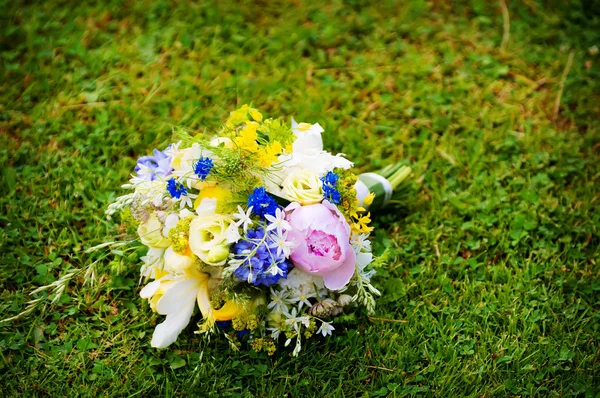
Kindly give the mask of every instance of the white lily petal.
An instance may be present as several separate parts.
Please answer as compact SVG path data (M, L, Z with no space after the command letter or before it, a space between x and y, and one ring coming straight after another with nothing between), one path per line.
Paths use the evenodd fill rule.
M151 298L155 293L161 285L161 281L159 280L154 280L146 285L145 287L141 289L140 294L141 297L145 299Z
M179 312L181 308L195 301L199 288L199 284L197 280L193 279L185 279L187 280L178 281L158 300L156 308L159 314L166 315Z
M194 307L194 301L191 302L179 307L178 311L168 315L165 320L155 328L151 342L151 346L157 348L164 348L175 342L178 336L185 327L189 324Z

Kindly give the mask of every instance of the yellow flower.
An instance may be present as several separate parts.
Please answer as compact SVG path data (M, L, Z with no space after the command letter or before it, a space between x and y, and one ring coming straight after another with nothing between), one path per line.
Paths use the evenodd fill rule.
M156 306L159 299L163 296L169 285L172 281L165 281L160 283L160 287L155 291L154 295L149 298L149 303L152 311L156 313ZM158 280L167 275L168 275L168 271L154 267L155 271L155 279Z
M171 160L171 167L176 171L180 170L181 168L181 163L183 156L183 152L178 152Z
M209 288L210 275L201 272L193 268L187 268L181 276L173 277L166 276L162 279L156 280L145 286L140 293L141 297L149 300L151 308L158 313L167 316L165 320L156 327L152 337L151 346L159 348L163 348L173 343L184 328L189 324L196 301L205 321L206 328L211 328L215 321L226 321L240 315L243 311L242 306L230 301L218 310L213 309L210 303Z
M250 114L253 119L257 122L262 122L263 117L261 113L257 109L251 108L250 109Z
M213 186L210 186L202 188L199 193L198 196L194 202L194 209L197 209L201 202L205 198L213 198L217 200L217 206L221 205L224 202L231 197L231 192L227 189L221 187L217 185Z
M261 122L263 118L261 112L254 108L250 108L246 103L243 106L236 110L230 113L230 115L226 122L226 125L231 128L248 121L248 114L255 122Z
M305 169L292 172L285 179L282 184L282 196L287 199L293 202L297 202L304 206L319 203L323 200L323 195L321 182L317 173L309 169Z
M236 110L231 112L229 117L226 122L227 126L232 127L233 127L242 123L243 123L249 119L247 118L249 106L245 103L242 107Z
M237 146L243 150L246 150L253 153L258 151L259 149L258 145L256 141L258 137L257 130L259 126L257 122L248 122L245 127L241 130L240 134L235 138L235 142Z
M371 221L370 216L370 212L369 214L368 212L366 216L359 216L355 214L353 217L356 221L355 220L352 224L351 222L351 228L353 232L358 233L369 233L374 229L373 227L369 227L368 225Z
M304 132L310 130L312 126L312 124L303 122L301 123L300 123L294 128L296 129Z
M210 293L209 284L210 276L206 274L194 271L189 275L200 280L200 287L197 296L197 303L203 316L210 327L216 321L227 321L239 315L244 311L243 307L231 301L226 301L224 305L218 310L213 309L210 303Z
M371 192L370 191L364 199L363 202L364 205L369 206L372 204L375 197L375 193Z
M274 141L274 142L268 145L262 149L258 152L258 157L259 165L266 167L270 167L273 162L277 161L278 157L282 151L282 146L278 141Z
M167 248L164 255L165 268L171 270L177 271L181 271L193 266L195 262L193 257L190 255L192 254L188 247L186 247L185 255L177 253L172 246Z
M212 315L216 321L227 321L239 315L243 312L243 307L231 301L227 301L220 309L216 310L212 309Z
M224 215L213 213L200 214L190 222L189 239L189 246L192 252L205 263L210 265L217 266L224 265L228 257L229 251L229 246L238 239L237 228L232 229L233 220Z
M139 225L137 231L141 241L145 245L154 248L165 248L170 245L170 241L163 236L162 233L163 225L155 214L152 214L145 223Z

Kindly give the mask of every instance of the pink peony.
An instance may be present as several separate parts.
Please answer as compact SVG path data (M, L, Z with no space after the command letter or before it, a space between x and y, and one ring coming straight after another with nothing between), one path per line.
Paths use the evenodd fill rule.
M290 258L295 266L310 274L322 276L326 287L331 290L338 290L344 287L350 280L355 270L355 254L350 244L350 228L344 217L334 205L327 201L322 203L305 206L301 206L297 203L290 204L286 209L287 214L286 219L292 227L288 234L288 240L293 242L294 246Z

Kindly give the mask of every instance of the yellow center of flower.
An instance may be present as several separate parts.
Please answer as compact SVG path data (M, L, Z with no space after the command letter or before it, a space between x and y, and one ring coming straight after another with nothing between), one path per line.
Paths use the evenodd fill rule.
M305 132L309 130L312 126L311 124L302 122L303 123L299 123L295 129L301 131Z

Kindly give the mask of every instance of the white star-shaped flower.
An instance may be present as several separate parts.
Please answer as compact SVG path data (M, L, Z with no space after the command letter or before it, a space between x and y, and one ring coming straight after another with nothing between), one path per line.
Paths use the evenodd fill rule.
M180 210L182 210L186 208L186 207L193 208L193 201L197 196L198 195L189 193L186 195L182 194L180 198L176 199L177 198L173 198L174 203L175 202L179 202L180 204Z
M274 276L278 275L282 275L282 277L284 273L282 269L280 268L279 268L277 263L272 263L268 269L267 272Z
M287 258L290 256L291 250L294 246L294 242L288 241L287 238L287 233L280 230L278 230L270 235L271 242L269 248L277 248L276 256L280 256L282 255Z
M277 231L290 230L291 226L285 219L285 213L281 209L277 208L276 210L275 217L269 214L265 214L265 218L269 221L269 225L267 226L266 231L270 231L277 228Z
M243 225L243 229L245 234L247 231L249 226L253 224L253 222L250 217L251 217L251 213L253 208L253 206L249 207L245 213L242 207L238 205L237 207L238 211L238 213L236 213L232 216L237 220L236 225L237 226Z
M351 244L355 252L355 253L364 252L370 252L371 250L371 243L368 238L369 238L369 234L353 234L351 238Z
M321 333L324 337L332 334L332 331L335 330L333 326L330 323L324 322L323 321L317 333Z
M273 340L277 340L281 332L282 331L278 328L274 327L275 328L268 328L267 330L271 332L271 336Z
M289 294L286 289L279 290L275 290L271 287L271 302L266 307L274 312L281 313L288 313L287 303L289 303L288 298Z
M289 300L292 303L298 303L298 308L300 311L305 304L307 307L311 307L312 305L309 300L311 298L315 298L316 296L314 289L309 288L306 286L302 286L302 287L298 295L299 296L294 297Z

